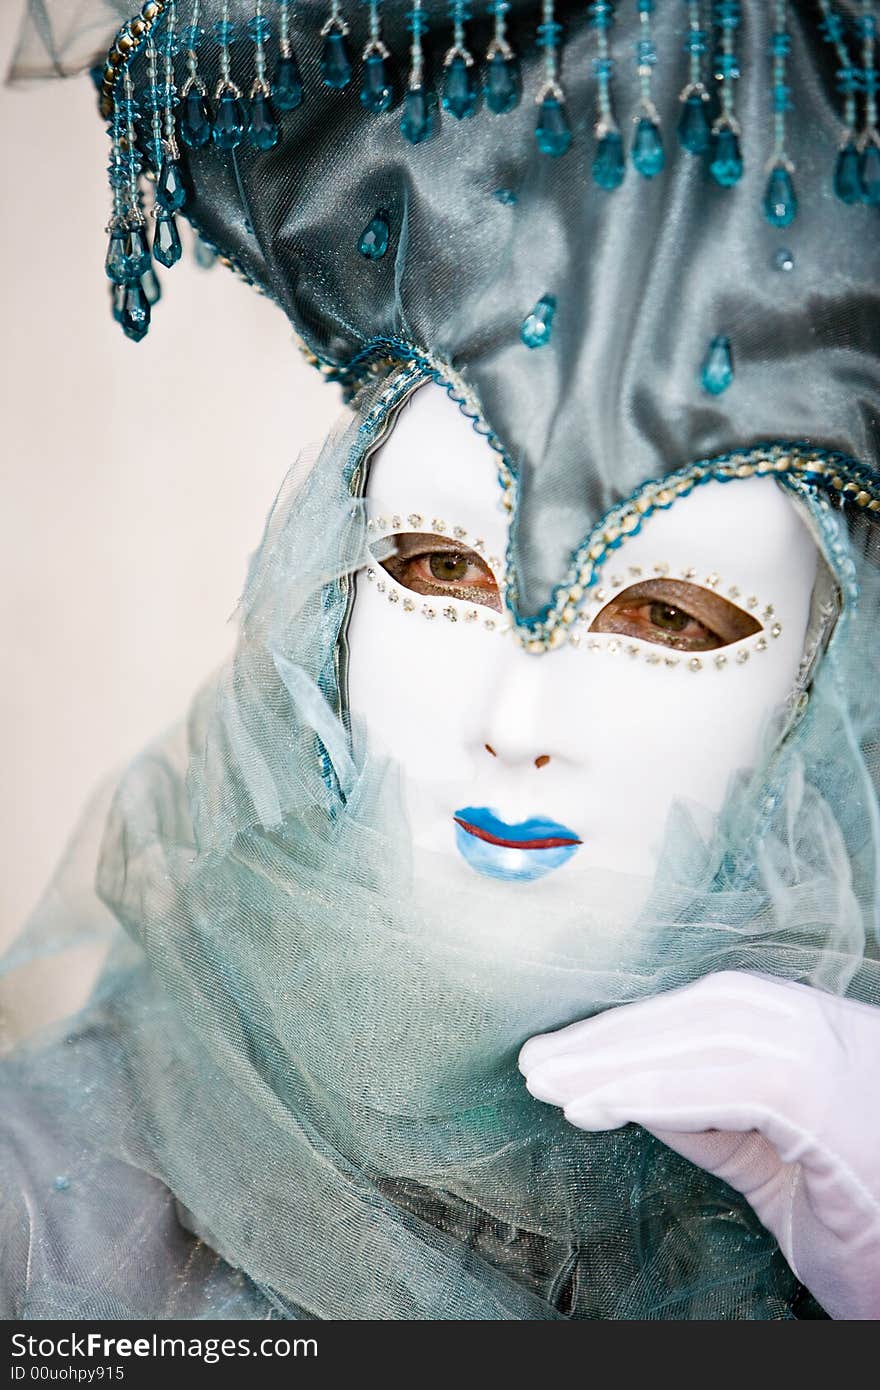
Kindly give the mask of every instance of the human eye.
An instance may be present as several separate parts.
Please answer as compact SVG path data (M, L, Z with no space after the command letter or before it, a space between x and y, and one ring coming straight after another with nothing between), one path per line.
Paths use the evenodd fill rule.
M699 585L671 579L653 579L631 585L608 602L592 620L590 631L611 632L642 639L655 644L687 651L704 651L720 648L761 631L761 624L751 615L714 592Z
M460 599L501 611L502 606L500 590L493 571L483 558L472 548L440 535L428 533L401 533L386 538L383 547L392 546L391 552L382 555L379 562L388 574L402 586L419 594Z

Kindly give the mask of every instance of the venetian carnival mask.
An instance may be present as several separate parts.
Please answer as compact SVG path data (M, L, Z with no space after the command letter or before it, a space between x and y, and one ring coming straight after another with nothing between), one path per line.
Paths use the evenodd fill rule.
M413 840L485 875L528 883L562 869L569 876L587 867L639 872L654 870L670 805L676 797L717 813L733 774L756 763L773 716L796 700L817 565L817 545L793 503L770 478L753 478L732 489L714 481L658 513L608 559L564 646L537 656L517 641L504 600L509 517L501 502L495 455L438 385L427 385L410 398L371 465L367 490L370 540L376 559L360 576L348 633L350 707L378 749L401 763Z
M794 716L835 611L834 587L818 560L825 503L872 519L879 506L877 443L880 148L875 14L870 3L591 4L506 0L477 15L468 5L370 0L363 14L339 0L149 0L131 17L123 0L94 0L98 11L125 21L96 75L110 140L111 211L106 266L115 317L131 340L147 333L156 293L151 265L170 270L182 254L177 222L183 216L219 258L281 305L316 367L343 385L360 425L339 481L367 498L371 559L350 588L344 565L321 597L328 638L310 673L344 725L350 711L403 769L416 842L447 849L462 872L556 881L590 865L648 869L656 860L673 801L717 811L733 774L757 766ZM47 47L58 72L84 59L86 38L38 5L16 71L29 76L35 49Z

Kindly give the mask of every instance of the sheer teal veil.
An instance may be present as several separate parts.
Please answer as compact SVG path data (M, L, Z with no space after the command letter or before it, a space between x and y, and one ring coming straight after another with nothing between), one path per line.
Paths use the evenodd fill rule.
M227 212L227 171L209 173L192 211L277 296L323 362L346 378L354 414L281 489L242 588L235 653L196 696L185 719L143 752L96 800L45 898L3 963L2 1290L6 1316L466 1319L783 1319L824 1316L743 1200L637 1127L586 1135L526 1094L515 1058L526 1037L722 970L755 970L880 1005L878 539L876 249L846 245L830 276L814 248L830 242L831 209L821 195L798 256L806 290L766 275L742 299L767 315L741 334L743 371L717 403L697 394L698 349L734 303L738 266L766 263L764 243L734 219L732 268L719 287L715 242L723 217L687 202L692 170L652 197L646 223L625 202L586 276L576 255L559 275L578 310L543 359L518 339L528 258L515 256L512 282L488 273L491 245L475 247L476 297L450 298L456 263L433 298L406 279L440 234L414 229L390 293L409 309L412 335L379 360L376 321L390 300L367 295L355 270L317 274L319 229L339 215L336 186L280 209L281 155L240 169L244 193L263 188L249 233ZM756 766L737 775L719 817L676 803L655 880L597 872L572 896L541 900L527 886L477 879L466 889L448 884L441 861L411 847L395 765L377 758L345 707L345 621L368 548L362 494L371 456L411 391L438 379L492 445L512 500L521 605L512 615L525 642L538 622L552 662L555 594L595 546L593 580L626 540L625 517L641 502L641 523L708 479L773 474L809 523L823 557L798 688L773 720ZM526 230L545 206L570 232L569 190L535 172L517 205ZM671 275L694 253L693 301L676 302L641 242L655 224ZM552 448L528 450L516 414L538 402L537 429L560 419ZM560 241L507 231L506 249L533 248L543 279ZM458 228L467 219L454 151L446 146L444 179ZM63 984L87 960L91 973L87 999L68 1002ZM637 296L608 294L634 262L643 269ZM493 140L486 206L507 153L500 135ZM582 495L570 526L552 529L581 477ZM361 217L369 202L355 171L346 185ZM799 87L831 101L818 66ZM423 212L430 186L423 171L409 189ZM368 344L373 371L350 370ZM633 356L618 351L621 315Z

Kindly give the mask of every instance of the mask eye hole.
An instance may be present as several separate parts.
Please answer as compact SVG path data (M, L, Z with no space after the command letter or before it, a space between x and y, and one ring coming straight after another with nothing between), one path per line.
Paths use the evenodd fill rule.
M590 626L590 631L615 633L682 650L703 651L724 647L762 630L762 625L751 615L710 589L683 581L657 578L631 585L608 602L595 617Z
M407 532L386 537L381 544L381 555L376 555L382 567L397 583L416 593L435 597L456 598L500 611L502 607L501 594L497 581L489 565L475 550L450 538L430 533Z

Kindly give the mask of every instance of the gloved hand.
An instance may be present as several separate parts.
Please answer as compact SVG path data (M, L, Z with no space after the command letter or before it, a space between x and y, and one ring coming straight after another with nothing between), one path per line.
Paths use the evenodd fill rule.
M732 970L710 975L697 982L528 1040L518 1060L532 1096L561 1107L570 1123L585 1130L606 1130L637 1122L682 1155L740 1191L775 1238L793 1271L833 1319L880 1319L880 1008L829 995L813 987Z

